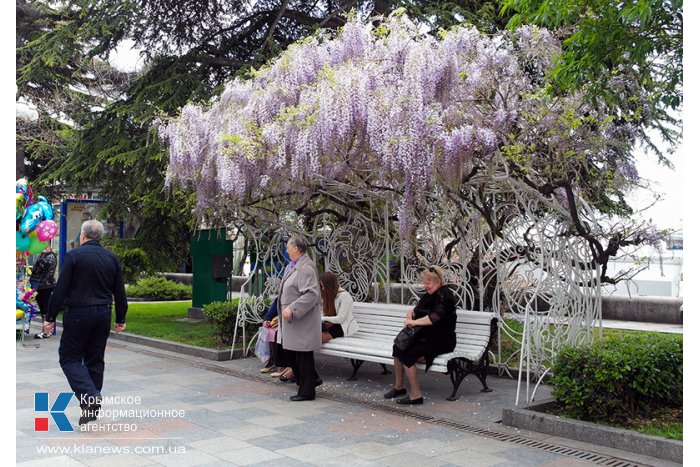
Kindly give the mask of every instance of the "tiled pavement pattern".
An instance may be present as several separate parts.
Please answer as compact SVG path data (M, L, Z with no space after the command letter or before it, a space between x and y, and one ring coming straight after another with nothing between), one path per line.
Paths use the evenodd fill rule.
M318 357L317 366L324 381L314 402L289 402L296 389L291 383L283 383L259 373L260 362L253 358L224 362L214 362L109 340L104 396L140 397L141 405L103 406L111 410L184 411L184 417L137 418L117 415L116 419L103 418L87 426L135 426L135 431L78 432L79 405L74 398L65 412L77 431L62 434L50 420L48 432L34 432L34 417L46 415L34 413L34 392L49 392L52 401L58 393L70 391L57 361L58 337L41 341L41 347L17 349L16 460L19 466L87 465L92 466L200 465L205 466L245 465L274 466L571 466L596 465L579 457L557 454L541 448L529 447L512 440L534 439L550 446L567 446L612 460L610 465L678 465L645 456L531 432L520 431L499 424L501 407L513 406L517 381L490 376L487 381L495 392L481 393L477 378L469 377L460 387L458 402L445 401L451 387L448 376L430 373L421 375L426 404L414 407L402 407L381 397L393 382L392 375L381 375L376 364L364 364L356 382L345 380L350 373L349 361L337 358ZM488 433L506 434L513 439L504 441Z

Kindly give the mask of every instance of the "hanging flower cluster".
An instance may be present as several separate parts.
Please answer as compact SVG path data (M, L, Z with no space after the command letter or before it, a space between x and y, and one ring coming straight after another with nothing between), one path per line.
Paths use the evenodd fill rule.
M249 80L235 79L208 109L189 104L161 131L171 150L166 183L192 184L196 189L198 210L224 205L234 205L293 192L303 196L318 178L383 187L403 194L399 217L400 233L407 236L415 229L412 211L435 186L457 189L474 166L486 168L516 161L532 178L576 173L576 164L605 164L606 138L603 116L587 117L597 124L575 123L583 108L575 96L554 100L542 96L543 77L560 47L547 31L529 27L491 37L467 27L454 28L437 38L423 34L406 16L395 15L376 28L357 20L349 21L336 37L317 35L292 46L272 64L257 71Z

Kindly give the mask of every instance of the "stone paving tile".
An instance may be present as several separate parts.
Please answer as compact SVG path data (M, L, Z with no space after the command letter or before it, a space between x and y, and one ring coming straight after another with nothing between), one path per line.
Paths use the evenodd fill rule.
M419 454L425 457L435 457L450 452L463 449L462 446L452 442L445 442L432 436L415 440L403 442L394 446L403 451L409 451L413 453Z
M194 466L221 461L217 457L195 449L186 449L185 452L180 453L180 452L149 456L147 458L152 461L168 466Z
M118 458L121 465L125 466L142 467L153 464L153 461L137 454L121 454ZM91 467L113 467L115 463L115 456L104 456L102 457L98 457L85 460L85 464Z
M250 447L257 444L245 442L241 440L233 439L230 437L218 437L216 438L211 438L195 441L191 441L188 439L185 444L199 450L209 453L217 453Z
M325 459L337 457L338 455L338 450L319 444L302 444L294 447L282 449L276 449L275 452L298 460L304 462L319 462Z
M258 467L310 467L314 465L308 463L299 461L295 459L285 458L283 459L277 459L275 460L252 464L253 466ZM351 464L345 464L348 465L353 465Z
M323 460L322 461L313 463L312 465L323 467L345 467L349 466L358 467L365 467L378 466L379 464L373 460L364 459L354 455L350 454ZM404 464L404 466L411 465L409 464Z
M375 460L379 458L398 454L402 451L394 446L389 446L373 441L369 441L365 442L355 443L337 448L339 449L337 451L345 453L352 454L361 458Z
M271 450L276 452L282 450L296 447L306 442L311 441L317 442L322 441L316 436L311 435L302 440L292 434L285 432L278 434L279 435L264 437L260 437L247 441L251 444L261 448Z
M86 465L81 462L70 457L65 455L60 456L50 457L45 457L39 460L34 460L25 462L21 462L16 464L17 467L46 467L47 465L53 467L74 467Z
M235 465L251 465L268 461L278 460L284 459L284 455L258 447L251 447L241 449L228 451L221 453L216 453L217 457L225 461L231 462ZM283 461L281 461L276 465L283 465Z
M382 457L373 461L378 465L383 466L395 466L400 467L409 466L432 467L442 467L447 463L434 457L428 457L412 452L401 452L403 453ZM468 464L476 466L479 464Z
M249 424L245 424L239 427L231 429L220 430L219 433L225 436L244 441L262 437L278 435L279 431L271 428Z
M448 463L452 463L456 465L467 465L483 467L487 467L504 465L505 459L496 455L492 455L491 453L474 451L468 450L470 451L455 451L437 456L436 459Z
M265 427L273 428L273 429L295 425L304 424L304 421L300 420L300 419L288 417L283 415L271 415L253 418L246 420L250 423Z

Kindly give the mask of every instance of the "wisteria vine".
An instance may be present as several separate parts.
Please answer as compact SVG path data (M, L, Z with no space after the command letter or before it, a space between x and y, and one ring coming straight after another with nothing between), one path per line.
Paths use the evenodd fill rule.
M398 215L400 237L410 239L420 221L416 216L436 191L459 194L474 172L487 173L497 170L546 190L564 181L579 196L590 201L601 193L623 190L638 180L635 169L624 156L635 138L635 128L610 124L611 119L574 94L554 97L544 92L546 72L561 49L556 39L545 29L527 27L489 37L470 27L457 27L435 37L425 34L404 15L394 14L378 26L352 19L336 35L318 34L292 46L271 64L255 71L249 79L235 79L207 109L192 103L183 108L180 116L161 128L161 135L167 142L170 153L166 182L193 186L197 193L197 213L225 212L232 206L252 205L262 199L304 200L313 192L320 178L399 194ZM568 201L552 188L552 199Z

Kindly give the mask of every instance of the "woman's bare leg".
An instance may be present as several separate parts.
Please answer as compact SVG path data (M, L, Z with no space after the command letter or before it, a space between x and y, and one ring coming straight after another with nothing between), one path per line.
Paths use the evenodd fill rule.
M405 368L405 372L407 376L409 384L409 396L412 401L421 397L422 397L422 393L418 384L417 370L417 366L413 364L413 366Z
M394 357L394 369L395 379L394 388L399 390L404 388L404 366L397 357Z

